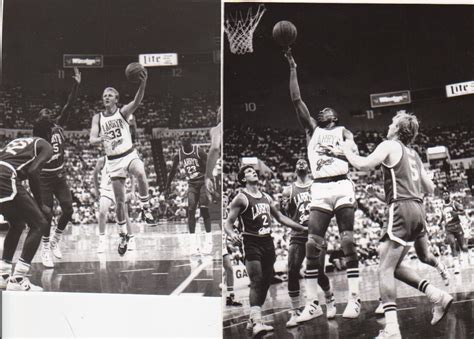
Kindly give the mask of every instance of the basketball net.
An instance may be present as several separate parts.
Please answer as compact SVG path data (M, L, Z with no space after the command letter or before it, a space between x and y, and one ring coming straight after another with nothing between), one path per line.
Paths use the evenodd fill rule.
M253 53L253 34L261 18L266 10L263 4L260 4L255 15L252 15L252 8L248 9L246 17L243 16L242 12L238 11L235 17L231 16L224 21L224 30L228 38L230 46L230 51L234 54L238 54L242 55L246 53Z

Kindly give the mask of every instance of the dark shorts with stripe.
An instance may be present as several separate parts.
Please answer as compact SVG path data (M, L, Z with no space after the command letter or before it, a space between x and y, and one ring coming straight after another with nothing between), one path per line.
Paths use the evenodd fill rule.
M16 185L17 187L17 182L15 173L10 169L4 166L0 165L0 202L10 201L13 200L15 193L17 190Z
M72 204L72 196L70 188L67 182L65 173L61 171L52 173L47 173L42 172L40 178L41 190L41 194L42 200L44 204L51 208L53 207L53 196L57 198L61 206L66 203Z
M25 189L21 183L17 183L16 188L17 192L13 200L0 203L0 214L4 215L5 219L9 222L11 227L22 228L27 224L29 228L35 228L39 225L48 225L44 215L31 194ZM2 179L0 175L0 180Z
M243 248L245 259L245 261L260 261L262 264L262 266L273 265L276 260L275 249L272 236L264 237L259 237L255 236L243 235Z
M422 236L426 233L425 214L423 203L415 200L403 200L390 203L388 211L388 219L382 230L381 242L382 241L388 238L391 240L396 242L403 246L412 245L417 238Z
M209 205L209 201L206 190L204 179L203 180L195 181L189 181L188 184L188 201L192 200L190 199L195 199L192 201L198 201L198 207L208 207Z

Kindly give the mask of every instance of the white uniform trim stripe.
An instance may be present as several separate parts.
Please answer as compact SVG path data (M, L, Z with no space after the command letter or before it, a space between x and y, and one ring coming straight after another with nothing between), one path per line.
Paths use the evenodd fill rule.
M407 242L395 236L392 232L393 224L394 212L394 208L395 204L393 203L392 203L389 208L389 217L387 229L387 233L389 237L389 239L398 243L403 246L407 246Z
M0 198L0 203L13 200L17 193L16 184L16 180L15 180L17 173L16 175L16 171L13 166L12 167L9 163L2 161L0 161L0 165L7 167L12 170L11 182L12 186L12 193L10 196L2 198Z
M393 169L394 168L390 168L391 177L393 186L393 199L397 199L398 196L397 191L397 186L395 172Z
M42 171L45 172L53 172L61 169L65 166L64 165L63 163L62 165L56 168L51 169L49 168L43 168Z

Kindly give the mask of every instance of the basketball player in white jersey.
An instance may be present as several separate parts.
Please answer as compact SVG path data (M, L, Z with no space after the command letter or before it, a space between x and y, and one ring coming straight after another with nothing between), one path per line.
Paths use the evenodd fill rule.
M112 181L108 173L106 164L107 160L105 156L98 159L93 174L95 194L99 199L99 211L98 215L99 231L99 242L97 252L102 254L105 250L106 246L106 238L105 231L108 213L111 206L115 205L115 198L112 186ZM128 214L126 214L126 232L120 229L119 234L121 238L118 248L118 253L123 256L127 250L134 250L136 246L132 232L130 220ZM122 235L124 233L128 234L130 238L128 243L124 241L127 238ZM132 193L134 190L134 181L132 176ZM99 172L101 177L99 182Z
M90 136L90 143L94 145L102 144L104 148L107 159L107 166L108 172L112 181L112 185L116 202L116 213L117 223L120 229L125 230L127 210L125 200L125 179L129 173L137 178L140 200L142 211L142 217L147 223L157 225L150 210L148 185L144 165L142 161L139 157L134 147L128 121L129 116L134 113L139 106L144 96L147 78L147 71L143 70L140 74L140 84L137 92L133 100L129 103L119 108L118 106L119 96L118 91L113 88L109 87L104 90L102 98L105 110L101 113L95 114L92 120L92 124ZM124 242L128 243L129 238L128 234L123 233Z
M340 156L335 156L327 150L332 149L338 149L340 144L346 140L351 140L354 146L352 133L338 124L337 112L331 108L325 108L316 115L312 116L302 99L297 78L296 64L291 53L291 48L285 54L290 66L290 81L289 86L291 98L297 114L297 119L304 129L306 134L308 155L313 181L311 192L310 214L308 224L308 240L306 244L307 274L317 278L318 272L324 269L320 263L320 257L327 247L325 234L331 220L335 215L341 237L341 246L346 264L349 289L348 303L342 316L346 318L357 318L360 313L359 280L358 258L353 237L354 221L354 214L356 207L354 185L347 175L349 171L349 165L340 150ZM317 299L307 304L300 317L308 320L321 315L322 311Z

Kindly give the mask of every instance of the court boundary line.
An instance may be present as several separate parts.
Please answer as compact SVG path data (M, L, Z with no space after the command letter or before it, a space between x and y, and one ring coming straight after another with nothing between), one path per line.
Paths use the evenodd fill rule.
M212 261L205 261L194 270L189 275L174 291L170 293L170 296L179 296L198 275L202 272L205 267L209 265Z

